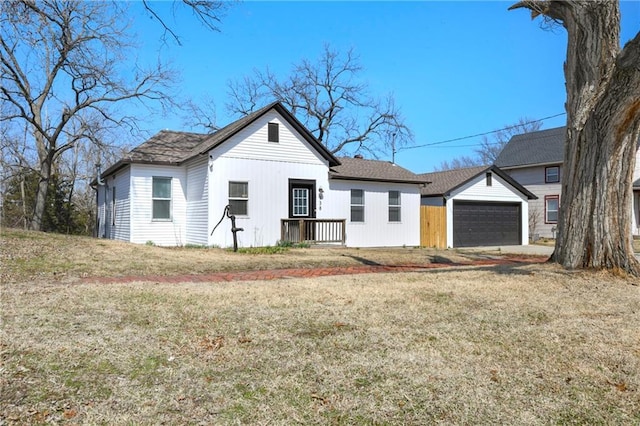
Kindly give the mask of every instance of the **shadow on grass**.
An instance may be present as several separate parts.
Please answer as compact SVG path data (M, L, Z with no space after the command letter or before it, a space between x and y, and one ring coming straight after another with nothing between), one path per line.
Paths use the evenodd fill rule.
M460 265L460 267L437 268L420 271L417 273L431 274L454 273L464 271L492 272L499 275L527 276L535 274L535 272L527 268L532 265L532 263L522 262L512 262L514 263L509 263L489 265L474 265L466 266Z
M360 263L364 265L371 266L383 266L383 264L377 262L372 260L353 255L349 254L343 254L342 256L351 258Z

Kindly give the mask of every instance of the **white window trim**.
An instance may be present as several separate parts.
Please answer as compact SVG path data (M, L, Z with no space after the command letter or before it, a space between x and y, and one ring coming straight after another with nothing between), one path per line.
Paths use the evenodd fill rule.
M246 184L246 197L232 197L230 193L228 193L228 198L229 204L231 200L242 201L246 201L246 214L239 214L231 213L238 217L242 217L245 218L249 216L249 181L244 181L240 180L234 181L230 180L228 183L228 192L229 192L229 188L232 183L239 184Z
M545 224L558 224L560 205L560 201L559 196L553 195L549 196L545 196L544 203L544 208ZM548 217L549 216L548 214L550 210L548 209L548 202L551 200L555 200L557 203L557 210L551 210L556 212L557 219L554 221L550 221Z
M152 186L151 190L152 194L152 222L170 222L173 220L173 216L172 212L173 208L173 177L165 176L152 176ZM169 198L155 197L153 195L153 181L157 179L169 180L169 187L170 193ZM154 218L154 201L166 201L169 200L169 218Z
M365 223L366 218L365 213L365 207L366 201L365 197L365 193L364 189L352 188L349 193L350 197L350 223ZM354 221L352 216L351 209L353 207L362 207L362 220L360 221ZM363 192L362 193L362 204L354 204L353 202L352 191L355 191L354 190Z
M392 190L388 191L388 222L393 224L402 222L402 200L401 191L397 190ZM398 212L399 220L395 221L392 221L390 216L391 208L397 208ZM398 195L398 204L391 204L391 200L390 198L391 192L396 192Z
M308 188L293 188L293 205L292 207L293 211L292 213L293 217L308 217L309 215L310 203L310 192ZM304 198L306 199L305 212L303 213L296 213L296 207L295 203L296 197L296 191L302 191L306 194Z

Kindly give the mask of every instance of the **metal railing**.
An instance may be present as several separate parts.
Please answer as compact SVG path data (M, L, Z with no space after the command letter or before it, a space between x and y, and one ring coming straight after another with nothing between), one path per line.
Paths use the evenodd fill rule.
M344 244L346 237L346 219L306 219L281 219L281 241L297 243L339 243Z

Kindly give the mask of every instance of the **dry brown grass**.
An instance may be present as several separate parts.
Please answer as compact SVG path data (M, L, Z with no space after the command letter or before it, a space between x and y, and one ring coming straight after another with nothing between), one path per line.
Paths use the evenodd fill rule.
M640 423L640 288L605 274L568 273L547 265L450 269L420 273L363 275L271 281L204 284L85 284L42 281L2 284L2 367L1 418L9 424L58 422L100 424L426 424L636 424Z
M0 424L433 424L640 424L640 287L605 273L571 273L549 265L450 268L417 273L360 275L258 282L160 284L142 283L85 284L74 277L87 273L131 274L118 263L156 274L211 268L286 265L373 261L393 263L403 259L432 260L441 253L418 250L379 251L295 250L282 255L240 255L218 250L176 250L30 233L5 234L2 243L3 280L0 289L1 313ZM67 261L61 281L55 265Z
M311 248L301 249L289 249L284 252L275 254L254 254L240 253L214 248L171 248L124 243L119 241L8 229L0 229L0 278L5 281L29 279L68 279L91 276L125 276L202 274L222 271L358 265L365 263L394 264L424 264L434 262L458 262L468 260L471 255L460 254L454 251L410 248L384 249Z

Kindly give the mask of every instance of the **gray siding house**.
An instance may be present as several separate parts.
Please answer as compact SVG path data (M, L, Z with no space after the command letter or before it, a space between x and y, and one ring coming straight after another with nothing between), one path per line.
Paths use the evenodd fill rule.
M563 170L565 127L559 127L513 136L496 160L495 165L508 174L516 181L539 198L529 202L529 229L531 237L554 238L558 222L561 194L561 181ZM634 189L632 223L632 235L640 235L640 165L636 154L636 167L634 173Z

